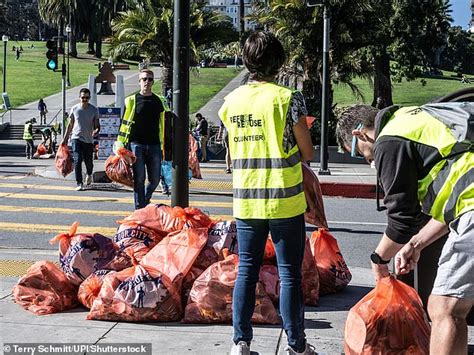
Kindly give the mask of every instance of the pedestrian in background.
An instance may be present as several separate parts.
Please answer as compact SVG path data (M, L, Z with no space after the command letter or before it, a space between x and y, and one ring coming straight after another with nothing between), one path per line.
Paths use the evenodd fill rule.
M99 117L98 111L96 107L89 103L90 97L90 91L86 88L82 88L79 93L80 103L72 106L69 116L69 122L62 143L68 144L69 137L71 134L71 141L72 153L74 161L75 177L77 186L75 190L79 191L83 190L82 162L84 162L86 167L86 185L90 185L92 182L94 142L94 135L98 134L100 130Z
M208 138L208 124L207 120L203 117L201 113L197 113L195 117L196 117L197 121L197 125L195 129L194 128L193 133L198 135L199 136L199 140L201 153L201 162L208 162L207 155L207 149L206 149Z
M34 153L34 147L33 128L33 124L37 122L35 118L32 118L26 122L24 126L23 140L25 140L26 145L25 149L26 153L26 157L27 159L31 159Z
M46 125L46 115L48 111L47 110L47 106L43 99L44 98L41 98L38 103L38 109L40 116L40 125ZM44 124L43 122L44 120Z
M114 152L117 152L120 147L129 146L131 150L136 157L136 161L133 165L134 185L134 195L135 209L139 209L144 207L149 204L153 194L160 181L161 173L161 165L165 140L164 130L165 122L165 112L169 110L165 98L157 95L152 92L152 88L154 83L154 73L149 69L142 69L139 74L140 92L126 98L124 114L119 131L118 138L114 146ZM145 188L145 179L147 175L148 183Z
M474 116L474 104L469 102L449 103L429 104L417 107L406 107L390 106L380 111L368 105L355 105L345 109L339 119L336 131L339 145L353 156L364 158L369 163L374 161L384 193L384 203L387 208L388 223L384 235L370 257L375 280L389 276L388 262L396 255L395 264L396 272L400 274L406 273L413 269L419 259L421 250L449 232L448 238L442 250L436 277L428 302L428 312L432 322L430 354L467 354L467 329L466 318L474 303L474 156L470 122ZM426 223L426 215L432 218Z
M225 172L228 174L232 174L231 165L231 159L229 147L228 135L227 131L221 119L218 134L218 136L221 140L226 152L225 153L225 158L226 168Z
M234 344L230 353L248 355L253 336L251 320L255 305L255 289L269 231L275 247L280 280L280 311L288 341L287 354L316 354L312 346L307 343L304 328L304 309L301 280L301 269L306 239L304 215L307 206L304 194L301 162L311 160L313 155L313 148L306 122L307 113L302 94L278 85L274 81L286 57L282 44L273 34L266 32L255 32L248 37L243 48L243 62L250 73L249 82L229 94L219 112L220 117L228 131L230 151L233 169L233 214L236 219L239 256L238 274L233 295L233 312Z

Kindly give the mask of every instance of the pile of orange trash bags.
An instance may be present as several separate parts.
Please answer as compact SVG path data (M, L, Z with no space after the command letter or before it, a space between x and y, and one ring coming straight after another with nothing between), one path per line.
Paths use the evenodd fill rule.
M19 282L14 291L15 301L27 309L37 314L47 314L66 310L81 304L90 309L86 319L139 322L159 322L180 321L191 323L230 323L232 319L232 297L239 262L237 236L235 221L220 221L214 220L197 208L172 207L161 204L151 204L118 221L117 233L111 239L98 233L92 234L77 233L78 223L73 224L69 232L62 233L51 239L51 243L59 243L59 269L55 264L47 262L35 264ZM279 324L280 320L277 310L279 301L280 287L276 262L275 248L270 235L266 244L263 263L256 290L256 304L252 322L264 324ZM331 288L335 292L342 289L339 272L329 279L330 285L322 285L316 245L319 239L334 239L325 229L314 232L311 239L306 239L305 251L302 269L302 283L305 305L317 305L321 289ZM344 264L337 247L332 256L326 249L322 255L335 259L320 267L334 269L334 264ZM346 283L351 279L345 276Z

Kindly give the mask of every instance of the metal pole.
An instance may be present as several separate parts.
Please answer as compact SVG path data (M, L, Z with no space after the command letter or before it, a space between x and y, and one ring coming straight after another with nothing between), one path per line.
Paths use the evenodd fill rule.
M245 29L245 19L244 21L245 13L245 9L244 0L239 0L239 25L240 23L239 30L239 34L241 45L243 45L243 40Z
M329 41L330 21L330 17L328 5L324 5L324 11L323 56L323 71L322 94L321 119L321 133L320 156L320 168L317 175L330 175L330 171L328 168L328 136L327 127L329 115L329 49Z
M3 69L3 92L6 92L6 63L7 45L7 41L4 41L4 52Z
M69 87L71 86L69 72L70 74L70 66L69 62L70 52L70 32L67 32L67 77L66 86Z
M189 134L189 60L190 56L189 52L190 20L190 3L186 0L174 0L174 7L173 66L173 104L175 116L173 134L173 181L171 199L172 206L188 207L189 203L188 168Z
M62 122L63 122L62 130L63 134L65 134L66 128L66 119L67 115L66 110L66 71L65 54L63 49L63 61L61 70L62 76L62 104L63 118Z

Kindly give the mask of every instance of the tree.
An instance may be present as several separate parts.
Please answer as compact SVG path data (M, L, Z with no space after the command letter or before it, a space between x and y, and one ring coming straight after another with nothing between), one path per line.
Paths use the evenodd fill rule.
M173 2L169 0L144 0L136 3L134 7L119 13L112 23L111 54L115 57L132 57L145 56L153 62L160 62L162 66L161 80L163 89L172 85L173 45ZM206 1L192 1L190 15L190 31L191 61L196 63L200 46L205 44L221 40L233 40L231 34L236 35L231 25L226 17L204 8Z
M288 55L287 62L281 73L280 78L284 83L298 82L303 92L310 115L318 117L320 115L321 101L323 25L322 9L318 7L308 8L303 0L272 0L265 4L256 4L255 13L249 18L276 35L283 44ZM330 82L330 103L332 107L332 84L348 84L356 95L360 95L360 91L352 82L353 77L368 77L372 72L371 67L355 55L356 51L371 40L367 30L363 25L368 9L367 1L333 0L330 4L331 15ZM331 120L329 138L335 143L333 132L335 120ZM316 128L312 133L313 141L316 144L320 138Z
M381 97L387 106L393 104L392 95L391 78L392 70L395 74L395 80L400 81L404 78L408 80L413 80L422 73L421 68L428 68L433 65L434 51L443 44L451 18L449 17L450 7L448 0L417 1L409 0L396 0L388 1L370 0L370 12L364 23L364 28L370 33L371 41L362 50L364 59L373 62L375 72L374 79L374 88L372 105L375 106L377 98ZM396 63L390 67L391 61Z
M467 74L474 74L474 34L470 34L469 32L465 31L459 26L456 26L449 29L446 46L440 56L440 65L442 69L454 71L460 74L464 73Z

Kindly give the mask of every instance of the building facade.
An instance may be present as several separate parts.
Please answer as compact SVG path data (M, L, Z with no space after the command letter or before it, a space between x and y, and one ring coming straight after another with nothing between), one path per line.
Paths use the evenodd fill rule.
M207 7L213 10L217 11L230 17L233 25L238 31L240 27L239 14L239 0L208 0L208 4ZM245 10L243 15L246 16L252 12L252 0L244 0L244 6ZM245 22L245 29L246 31L255 29L255 23L251 22L246 19Z

